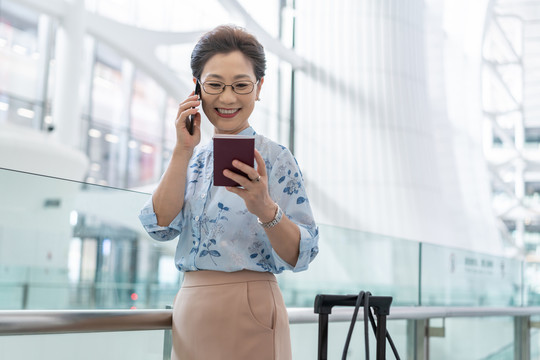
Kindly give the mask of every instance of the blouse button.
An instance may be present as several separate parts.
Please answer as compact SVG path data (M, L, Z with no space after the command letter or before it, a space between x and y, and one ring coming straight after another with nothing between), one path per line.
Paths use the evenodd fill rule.
M204 199L206 196L206 194L202 194L201 197L202 198Z
M196 216L195 219L195 221L199 221L200 217L198 216Z

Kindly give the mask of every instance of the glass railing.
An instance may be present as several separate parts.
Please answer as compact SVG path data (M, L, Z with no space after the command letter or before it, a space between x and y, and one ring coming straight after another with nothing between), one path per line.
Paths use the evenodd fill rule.
M421 247L421 276L420 283L421 293L420 304L430 306L519 306L524 305L523 294L524 281L522 275L523 262L519 260L500 257L423 243Z
M33 360L37 359L50 360L92 360L96 359L105 360L163 360L168 358L164 354L164 331L140 331L116 332L61 334L8 336L0 337L0 359Z
M419 267L419 243L355 230L324 225L320 225L320 252L310 266L309 271L298 273L284 273L279 276L280 286L284 294L286 303L290 306L312 306L315 295L319 293L356 294L362 289L370 291L374 294L383 294L394 297L394 305L418 305L419 285L418 281Z
M174 242L158 242L151 239L144 231L137 217L139 210L147 199L149 194L65 180L4 169L0 169L0 195L3 200L0 207L0 309L61 309L102 308L163 308L171 303L181 280L180 272L174 271L173 263L175 247Z
M162 309L171 304L182 280L181 274L174 269L175 241L159 242L150 238L139 223L138 214L150 194L20 172L7 169L0 170L0 310L40 309ZM520 260L494 256L321 224L320 229L320 253L307 272L280 274L278 280L288 307L311 307L317 293L349 294L364 290L394 298L393 306L528 306L540 303L540 287L534 267ZM443 353L465 340L493 327L512 329L512 320L483 318L479 320L454 319L446 322L447 334L444 340L434 339L431 347L432 358L444 359ZM311 359L317 331L316 324L293 324L291 330L293 337L293 352L309 354L297 357ZM506 351L504 347L512 346L511 330L502 330L491 340L482 341L478 348L482 356L469 358L495 359ZM398 348L405 349L409 325L404 319L388 323ZM147 351L163 359L162 349L163 331L149 332ZM42 336L23 337L0 338L0 349L21 348L20 342L41 341ZM331 325L329 339L335 352L341 346L346 324ZM134 340L140 335L119 333L110 338L143 347L145 343ZM80 334L46 335L52 350L54 342L66 338L79 339ZM112 358L95 353L91 358ZM128 357L150 359L153 355L141 356ZM97 339L107 335L88 335Z
M161 308L170 305L182 279L181 273L174 270L175 241L159 242L150 238L139 223L138 214L150 194L54 178L0 168L1 189L0 220L0 309ZM362 289L394 297L394 306L422 305L437 306L517 306L538 304L540 300L536 271L521 260L494 256L332 226L320 225L320 253L307 272L280 274L278 278L288 307L311 306L316 293L355 293Z

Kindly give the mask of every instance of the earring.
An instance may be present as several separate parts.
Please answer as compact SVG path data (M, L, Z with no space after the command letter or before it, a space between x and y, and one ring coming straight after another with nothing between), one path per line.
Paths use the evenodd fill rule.
M256 101L260 101L260 98L258 97L257 96Z

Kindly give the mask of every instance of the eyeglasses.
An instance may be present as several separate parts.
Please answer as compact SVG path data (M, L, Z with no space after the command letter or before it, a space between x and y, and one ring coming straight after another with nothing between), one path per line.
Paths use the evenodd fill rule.
M242 95L250 94L254 89L256 83L246 80L237 81L229 85L219 81L211 80L209 81L205 81L202 85L203 90L207 93L212 95L216 95L220 94L224 92L226 87L230 86L235 93Z

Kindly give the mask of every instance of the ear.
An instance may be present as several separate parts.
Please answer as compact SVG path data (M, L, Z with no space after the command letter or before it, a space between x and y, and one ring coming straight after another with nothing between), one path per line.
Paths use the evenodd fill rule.
M193 77L193 83L196 84L197 82L197 78Z
M257 85L256 94L256 98L259 98L259 96L262 86L264 82L264 77L260 79Z

